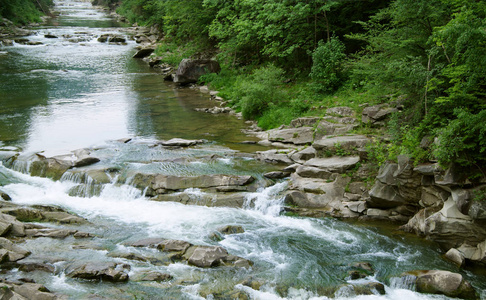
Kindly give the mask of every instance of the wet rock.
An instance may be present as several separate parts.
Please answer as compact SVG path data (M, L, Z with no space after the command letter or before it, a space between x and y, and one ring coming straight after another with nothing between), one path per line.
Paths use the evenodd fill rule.
M137 51L133 56L133 58L144 58L152 54L155 50L155 48L153 47L146 47L148 48L143 48Z
M112 262L98 262L96 263L87 263L80 266L72 267L68 271L67 276L74 278L86 279L91 280L104 280L114 282L126 282L129 278L128 274L129 266L124 264L119 264Z
M55 180L59 180L66 171L73 167L71 162L61 160L61 161L54 158L48 158L38 155L39 160L33 161L29 171L32 176L46 177Z
M195 266L205 268L211 267L215 267L223 264L223 259L228 257L228 252L224 248L216 246L199 246L195 248L188 260L188 263Z
M450 297L454 297L464 299L479 299L479 298L475 290L469 282L465 280L461 274L440 270L420 270L416 271L412 271L402 274L402 276L410 275L415 277L415 284L417 292L433 294L441 294Z
M161 189L170 190L177 190L191 188L208 188L222 186L243 186L251 183L255 180L254 177L242 175L243 176L229 175L205 175L190 177L184 177L164 175L155 175L153 178L153 183L150 187L155 190Z
M22 222L18 221L15 217L7 214L1 213L0 214L0 230L2 234L0 234L0 236L6 236L6 235L14 237L22 237L26 235L25 232L25 226Z
M486 240L479 243L475 246L470 246L469 244L465 243L463 244L457 249L464 258L470 262L479 263L479 265L485 265L486 263Z
M107 255L108 257L121 258L129 260L145 261L149 261L150 260L146 257L142 255L135 253L128 252L130 253L124 252L115 251L111 252Z
M465 263L465 258L463 254L458 250L454 248L452 248L443 256L447 259L455 264L459 267L463 267Z
M174 77L174 82L176 83L183 84L194 83L198 81L200 76L209 73L217 73L221 70L220 66L218 62L213 60L203 60L183 59L180 63Z
M139 272L134 275L131 279L131 281L152 281L159 282L172 280L174 278L169 274L152 271L145 271L143 272Z
M10 196L8 194L1 191L0 192L0 198L5 201L10 201L12 200Z
M32 283L25 283L21 284L16 284L12 285L13 292L20 296L24 299L41 300L52 300L59 299L59 297L52 293L44 286L40 284ZM23 299L21 298L11 298L14 299Z
M45 38L54 39L58 38L59 37L51 34L45 34L44 36Z
M276 171L272 171L274 172L269 172L264 174L264 177L271 179L280 179L285 178L289 176L290 176L290 172Z
M26 232L27 236L32 237L47 237L61 239L74 235L74 234L78 232L76 230L60 229L53 229L48 228L44 229L27 229Z
M255 152L257 153L256 159L264 161L268 163L281 164L286 164L290 165L294 162L289 158L288 153L288 151L272 149L272 150L263 151L259 151Z
M3 256L2 254L4 262L5 261L14 262L22 259L30 255L32 253L16 245L9 240L5 238L0 237L0 250L2 250ZM5 256L6 253L8 256L8 260Z
M185 252L188 248L192 246L192 244L185 241L179 240L165 240L158 244L157 248L162 251L171 252L178 252L185 253Z
M23 272L27 272L40 271L54 274L55 270L55 266L54 265L49 263L32 261L33 262L25 262L25 259L17 262L19 270Z
M178 138L174 138L172 139L167 141L163 141L159 142L160 145L174 147L174 146L181 147L187 147L192 146L203 143L205 141L201 140L189 140Z
M148 238L146 239L139 240L130 244L130 246L135 247L145 247L156 248L162 243L167 240L163 238Z
M243 233L245 232L243 227L242 226L234 225L227 225L217 229L217 231L225 235L234 234Z

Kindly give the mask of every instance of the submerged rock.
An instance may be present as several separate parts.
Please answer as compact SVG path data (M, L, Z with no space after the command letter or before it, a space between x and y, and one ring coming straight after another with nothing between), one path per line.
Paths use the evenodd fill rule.
M203 143L205 142L202 140L189 140L178 138L173 138L173 139L166 141L162 141L158 143L163 146L178 147L187 147Z

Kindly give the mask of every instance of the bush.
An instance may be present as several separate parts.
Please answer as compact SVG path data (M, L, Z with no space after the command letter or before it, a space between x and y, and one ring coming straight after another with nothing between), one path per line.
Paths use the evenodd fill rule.
M438 136L439 142L434 151L434 154L441 165L445 166L451 163L456 163L464 167L476 167L484 171L486 167L486 110L483 110L476 114L474 114L464 109L455 109L454 112L457 117L446 126L438 131Z
M311 70L310 77L314 80L316 89L319 92L331 92L337 89L343 83L343 72L342 68L343 62L346 56L344 52L345 48L344 44L336 37L333 37L326 43L319 41L318 47L314 51L312 55L313 64Z
M240 109L245 119L256 119L263 115L264 111L273 105L277 105L285 101L285 93L280 89L283 81L283 70L272 65L268 65L257 69L250 75L245 75L239 76L231 94L235 106Z

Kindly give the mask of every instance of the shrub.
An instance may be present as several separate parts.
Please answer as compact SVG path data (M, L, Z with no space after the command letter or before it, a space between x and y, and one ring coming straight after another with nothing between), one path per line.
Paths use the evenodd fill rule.
M485 171L486 163L486 110L482 110L478 113L474 114L464 109L455 109L454 112L457 118L453 120L445 127L439 130L438 133L439 144L435 146L434 154L442 165L447 165L450 163L456 163L464 167L469 167L473 166Z
M341 84L342 86L343 78L342 65L346 56L344 52L345 48L344 44L336 37L332 37L327 43L319 42L318 46L314 51L312 55L313 63L310 76L314 81L317 92L331 92L337 89Z

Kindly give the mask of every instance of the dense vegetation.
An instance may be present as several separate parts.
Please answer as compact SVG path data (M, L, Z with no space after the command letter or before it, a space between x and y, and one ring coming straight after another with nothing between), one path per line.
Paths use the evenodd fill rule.
M53 5L53 0L0 0L0 17L4 17L17 24L26 24L34 22L39 22L41 16L47 14L51 5Z
M444 165L455 162L464 167L473 168L484 175L486 161L486 2L473 0L396 0L392 1L370 0L348 1L326 0L268 0L264 1L246 0L188 0L174 1L152 0L123 0L118 12L143 25L157 25L166 36L157 53L165 55L172 64L186 56L215 56L223 66L223 72L206 76L202 79L221 92L247 119L256 119L263 128L275 127L298 116L319 114L320 109L338 105L347 105L359 110L362 103L374 104L399 101L406 109L390 119L388 129L392 143L382 147L386 154L382 159L392 159L401 153L411 155L418 162L436 158ZM419 147L422 139L436 139L430 148Z

